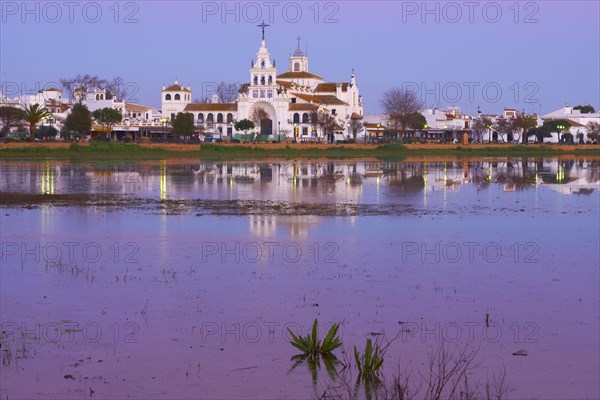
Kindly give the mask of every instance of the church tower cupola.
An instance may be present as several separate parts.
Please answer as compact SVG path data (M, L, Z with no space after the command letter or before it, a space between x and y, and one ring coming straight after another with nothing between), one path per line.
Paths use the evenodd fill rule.
M298 35L297 39L298 43L297 44L297 48L294 52L292 56L290 56L290 63L289 72L308 72L308 58L305 54L301 48L300 43L301 38Z
M255 99L272 100L276 82L277 70L274 63L270 59L270 53L266 47L265 34L265 28L269 26L263 22L263 23L257 26L262 28L262 34L261 47L258 49L256 62L254 62L250 71L250 76L251 98Z

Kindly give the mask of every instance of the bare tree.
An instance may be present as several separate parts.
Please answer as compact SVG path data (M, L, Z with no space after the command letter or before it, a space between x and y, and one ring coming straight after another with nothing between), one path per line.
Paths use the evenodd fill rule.
M419 111L423 106L423 104L413 92L404 90L405 89L394 88L385 92L381 101L381 104L392 125L393 129L401 131L401 140L403 140L406 130L410 125L414 117L414 113Z
M317 124L321 130L322 134L318 141L322 141L326 135L332 133L336 125L336 118L331 115L328 112L322 111L317 114Z
M92 76L88 74L80 75L79 73L75 78L69 79L61 79L60 82L63 87L67 92L71 101L75 101L79 103L83 102L89 92L94 89L105 89L108 83L105 79L102 79L97 76Z
M493 125L493 124L492 120L488 117L484 116L476 119L473 126L473 132L477 134L478 140L478 141L482 141L483 133L490 130Z
M258 132L262 133L262 122L265 120L269 119L269 115L265 109L261 107L254 107L254 108L250 116L250 120L254 123L257 128L258 126ZM255 142L258 136L256 132L253 138L253 142Z
M364 126L363 122L359 119L351 119L348 125L349 128L352 134L353 140L355 143L357 140L357 134L362 131L364 130Z
M220 102L225 103L231 102L237 99L237 96L240 89L240 83L229 83L221 82L216 89L215 92L218 96Z
M111 81L106 84L107 95L107 99L114 97L116 101L124 101L129 94L127 87L128 86L123 78L118 76Z

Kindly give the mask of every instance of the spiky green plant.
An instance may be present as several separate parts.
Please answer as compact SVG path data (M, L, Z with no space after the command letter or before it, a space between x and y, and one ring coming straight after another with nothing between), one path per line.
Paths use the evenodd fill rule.
M367 339L364 354L360 354L354 345L354 353L356 365L359 371L359 379L363 379L365 381L374 381L378 380L379 371L384 361L383 352L377 343L374 348L371 339Z
M316 318L312 328L312 332L304 337L301 335L295 335L289 327L288 330L293 339L290 343L309 357L313 357L329 355L336 349L341 346L341 340L337 336L337 332L339 328L339 324L333 324L323 341L319 340L318 335L318 321Z

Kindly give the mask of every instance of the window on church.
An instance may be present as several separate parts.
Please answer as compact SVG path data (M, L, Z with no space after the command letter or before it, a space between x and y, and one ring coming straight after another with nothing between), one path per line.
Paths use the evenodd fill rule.
M265 60L261 60L261 69L265 69Z
M266 91L262 90L260 92L260 98L264 98L265 96L265 92Z
M258 76L254 76L253 80L254 84L254 85L258 85Z
M293 123L299 123L300 121L300 117L299 113L294 113L293 116Z
M222 123L224 122L223 118L223 114L222 113L218 113L220 114L217 114L217 123Z
M261 78L261 85L265 85L265 77L264 74Z
M169 101L171 100L171 96L170 94L166 94L165 99L165 100Z
M227 123L232 123L233 121L233 117L232 113L228 113L227 116Z
M209 113L207 116L207 121L208 123L212 123L214 122L214 118L212 113Z
M258 98L258 92L257 90L253 90L253 98Z
M300 63L295 63L294 66L294 71L296 72L300 71Z
M296 98L292 98L291 101L291 103L296 103Z
M304 136L308 136L308 127L302 127L302 135Z
M268 98L272 98L273 96L273 92L272 90L268 90L267 92L267 96Z
M332 109L332 115L336 115L336 109Z
M174 100L180 100L180 95L179 94L175 94Z
M269 76L268 79L268 83L271 84L272 84L273 81L272 76Z
M302 123L309 123L309 117L308 113L303 113L302 118Z
M204 123L204 115L201 113L199 113L198 116L197 120L199 121L197 122Z

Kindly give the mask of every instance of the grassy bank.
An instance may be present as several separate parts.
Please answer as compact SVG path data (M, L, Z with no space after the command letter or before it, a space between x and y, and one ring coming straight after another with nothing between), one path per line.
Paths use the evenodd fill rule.
M359 145L291 144L262 144L258 145L224 144L185 145L169 144L145 145L108 143L76 144L51 143L47 144L12 144L0 146L0 158L88 158L111 159L150 159L183 158L220 159L236 160L270 158L330 158L334 159L359 158L401 159L409 156L450 155L460 158L475 156L530 156L579 155L600 156L600 146L518 145L506 145L484 144L463 146L451 145L402 145L398 144L376 145Z

